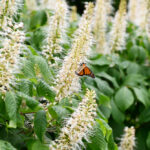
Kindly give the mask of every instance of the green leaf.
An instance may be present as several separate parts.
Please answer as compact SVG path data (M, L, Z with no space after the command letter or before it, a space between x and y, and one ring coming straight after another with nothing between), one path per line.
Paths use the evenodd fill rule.
M127 69L127 73L130 74L135 74L140 72L140 66L136 63L130 63Z
M52 75L50 71L50 69L46 61L43 57L39 56L35 56L33 57L35 64L37 64L43 77L46 81L50 81L52 77Z
M46 114L45 111L41 110L39 111L35 114L34 123L34 130L36 134L40 141L43 141L43 138L46 131L47 122L46 118Z
M150 121L150 107L147 108L143 110L145 111L142 111L139 117L139 122L141 123L145 123Z
M32 140L28 141L28 150L49 150L49 147L45 144L44 144L37 140Z
M107 107L103 105L102 105L98 107L100 108L100 109L104 115L107 119L110 117L111 113L110 105L109 107Z
M125 78L123 85L129 86L133 86L132 87L139 85L137 84L144 84L145 82L144 83L145 77L139 74L129 74L131 75L127 75Z
M17 149L13 147L10 143L6 141L0 140L0 150L17 150Z
M145 39L143 40L144 44L146 50L147 48L147 50L150 54L150 44L149 39Z
M21 80L21 82L19 84L19 88L20 92L21 92L27 95L32 96L32 89L33 85L32 84L29 80Z
M30 45L27 46L29 50L30 50L32 55L37 55L38 57L38 54L36 50Z
M105 94L106 95L111 96L112 95L114 91L113 90L106 81L104 81L98 78L95 78L95 83L96 81L97 86L101 92Z
M124 75L122 71L123 70L117 70L119 69L112 67L114 68L109 68L109 73L111 76L115 77L115 78L119 83L120 79L120 78L124 79Z
M139 47L138 52L138 56L139 56L138 60L141 64L142 63L145 61L146 57L146 51L143 47Z
M133 103L134 102L134 98L132 93L127 87L124 87L120 88L117 92L115 96L115 101L118 107L123 111L124 111L130 107Z
M144 107L148 107L150 105L149 96L147 90L144 88L133 88L133 89L138 100L146 106Z
M41 48L43 44L43 40L45 39L46 35L45 30L44 32L44 28L40 27L41 28L36 29L33 33L31 40L30 44L31 42L31 44L36 50L40 51L43 49Z
M0 93L0 115L4 117L6 113L5 104L4 100L2 99L2 95Z
M96 60L101 58L102 56L102 54L98 54L93 52L90 56L90 58L88 59L92 60Z
M42 97L43 96L47 99L51 101L52 102L54 102L55 95L54 91L52 91L51 87L45 82L41 80L40 80L36 88L37 88L37 90L38 96Z
M111 102L111 106L112 110L111 113L112 111L112 116L115 121L119 123L123 122L125 119L125 117L124 113L122 113L116 105L112 99Z
M31 13L33 14L30 21L30 25L31 29L37 28L45 24L47 19L47 17L45 11L41 10L39 11L35 11Z
M103 105L109 107L110 107L110 98L97 90L96 91L97 96L98 94L98 99L97 97L99 105Z
M109 122L111 126L113 131L113 135L114 139L116 139L122 135L123 135L123 131L125 126L124 123L117 123L114 119L110 119L112 120L109 120ZM118 141L118 140L117 139L117 141Z
M148 66L142 65L141 72L141 74L147 78L149 78L150 74L150 67Z
M49 112L53 119L57 119L58 117L57 113L56 112L53 108L53 106L49 106L48 109Z
M146 144L147 137L148 135L149 127L142 127L137 130L136 131L136 143L137 141L136 148L138 150L148 150L149 149Z
M55 112L56 113L58 118L57 117L57 121L60 121L66 118L67 118L70 113L71 112L62 106L58 106L60 105L56 106L53 106L52 108Z
M125 69L129 66L130 62L126 60L122 62L121 62L118 64L121 69Z
M150 149L150 132L149 130L148 136L146 140L147 147Z
M92 88L96 87L96 82L91 78L85 77L84 84L86 84L86 87L94 87Z
M95 59L91 58L93 60L89 61L90 64L95 65L101 66L106 65L110 65L112 62L110 59L105 56L101 56L100 58L99 56L97 57L93 58Z
M115 144L112 133L109 138L108 145L108 150L118 150L117 144Z
M24 126L25 117L24 116L19 114L18 112L17 115L17 127L21 128L25 127Z
M128 51L128 55L130 60L135 60L138 56L138 46L137 45L133 45Z
M115 78L104 72L100 72L102 73L95 74L96 76L105 78L106 79L110 81L111 83L112 81L113 86L116 88L120 87L119 86Z
M105 138L101 129L98 123L97 123L91 132L92 133L90 137L89 136L90 141L87 145L86 150L106 150L107 148L107 141L106 143Z
M27 78L35 78L34 65L34 63L30 60L25 60L23 63L22 71Z
M112 130L105 120L104 120L100 118L99 119L95 119L97 120L95 121L99 123L99 127L100 127L103 133L104 137L106 137L107 142L108 141L111 134L112 134Z
M106 121L107 121L106 117L104 115L98 106L97 111L97 113L98 117Z
M18 96L22 98L26 101L27 106L32 109L34 109L38 106L39 102L33 98L21 92L18 92Z
M17 105L15 97L15 94L11 92L7 92L6 94L5 101L6 110L10 119L9 123L9 127L12 128L16 128L17 124Z

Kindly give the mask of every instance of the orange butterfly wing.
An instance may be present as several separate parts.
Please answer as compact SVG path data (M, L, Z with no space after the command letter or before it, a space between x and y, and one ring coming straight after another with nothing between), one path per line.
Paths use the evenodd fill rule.
M75 73L79 76L83 76L84 75L84 71L82 69L79 73L75 71Z
M87 67L85 63L82 63L79 68L75 73L80 76L86 75L91 77L94 78L95 78L95 77L91 70Z
M95 78L95 77L91 70L86 66L84 69L84 75L87 75L93 77L91 78Z
M83 76L84 75L83 68L84 70L84 65L82 64L80 64L80 66L77 71L75 71L76 74L80 76Z

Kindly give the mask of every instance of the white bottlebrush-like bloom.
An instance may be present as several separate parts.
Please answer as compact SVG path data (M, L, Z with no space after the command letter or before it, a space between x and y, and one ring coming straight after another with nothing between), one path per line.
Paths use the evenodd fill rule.
M150 42L150 0L146 0L148 1L147 4L147 10L146 23L146 32L149 40Z
M143 34L143 30L145 35L145 31L150 41L150 0L130 0L129 3L129 11L128 16L130 21L134 23L136 25L140 27L139 29L140 33L142 32Z
M108 51L106 39L106 29L107 13L107 4L106 0L97 0L96 3L95 9L94 24L93 31L94 29L94 36L96 43L96 50L97 52L105 54L109 52Z
M16 14L18 8L21 4L21 0L1 0L0 3L0 27L5 29L5 27L7 27L8 22L9 22L13 15L15 15L15 12Z
M64 126L61 130L60 136L50 145L50 149L53 150L73 150L80 149L81 146L85 146L84 145L82 141L84 139L88 141L88 137L92 128L95 123L94 119L96 116L96 111L97 105L95 99L95 92L93 91L88 90L86 93L86 94L82 101L79 105L78 107L68 120L65 127Z
M70 22L72 22L77 21L78 17L77 11L77 7L76 6L72 6L71 8L70 17Z
M23 43L25 39L25 37L24 32L19 30L19 29L23 27L23 23L13 23L13 26L7 26L7 30L4 32L0 32L0 35L3 36L2 41L3 46L4 47L0 48L0 91L3 93L10 89L10 84L12 84L15 78L14 77L14 73L18 72L19 56L22 45L23 47Z
M62 50L62 48L60 44L63 42L63 38L64 38L67 25L67 21L68 17L67 18L68 12L68 7L65 1L63 0L56 0L55 3L55 12L53 16L49 17L49 28L47 32L48 32L46 41L47 45L44 46L43 54L47 59L49 61L53 59L54 59L53 56L54 53L60 53Z
M109 41L110 47L110 52L112 52L116 50L122 50L124 48L125 44L126 28L126 22L127 24L126 15L126 4L127 4L126 0L121 0L120 4L119 9L116 14L113 22L113 26L110 34L110 43Z
M137 25L141 27L142 30L145 30L147 25L147 18L149 15L149 8L148 10L149 6L149 0L130 0L129 3L129 11L128 16L130 21Z
M114 9L112 5L112 0L104 0L106 4L107 20L107 22L112 22L113 17L112 16L112 15L114 12L113 13Z
M129 9L128 13L128 17L130 21L138 25L138 23L141 18L139 16L140 7L139 9L140 4L139 6L140 2L140 0L129 0L129 2L128 9Z
M24 0L26 1L26 5L29 10L31 11L38 10L42 9L55 10L56 0Z
M68 55L68 56L65 57L64 62L62 68L59 72L56 83L57 85L54 87L57 94L56 97L56 99L60 101L61 99L66 97L70 95L74 92L78 92L80 88L79 79L79 78L75 73L75 72L79 66L80 63L85 61L86 55L88 52L92 44L91 26L92 22L93 14L93 3L88 3L88 5L86 5L86 9L81 19L79 24L79 28L76 30L73 41L72 47Z
M41 8L46 9L54 10L55 9L56 1L57 0L40 0ZM63 0L63 1L64 1L65 0Z
M112 0L105 0L107 6L106 10L107 8L106 12L107 10L107 14L109 14L109 15L113 13Z
M125 127L124 132L124 134L122 138L121 137L121 142L119 148L119 150L133 150L135 146L135 131L134 127L129 127L131 128Z
M28 9L28 10L32 11L40 9L41 8L37 5L37 1L35 0L25 0L25 3Z

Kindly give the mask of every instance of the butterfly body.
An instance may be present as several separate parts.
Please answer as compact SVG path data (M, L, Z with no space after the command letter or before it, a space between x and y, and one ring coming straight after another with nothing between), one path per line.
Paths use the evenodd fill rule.
M95 78L95 76L92 72L87 66L86 63L82 63L81 65L80 63L80 66L78 70L74 72L79 76L85 76L83 75L89 76L93 78Z

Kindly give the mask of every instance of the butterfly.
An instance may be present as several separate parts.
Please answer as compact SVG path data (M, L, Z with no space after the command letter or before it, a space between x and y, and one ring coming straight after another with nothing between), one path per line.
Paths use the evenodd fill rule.
M76 72L75 70L76 75L80 76L84 76L85 75L89 76L93 78L95 78L95 76L92 72L87 66L86 63L81 63L80 66Z

